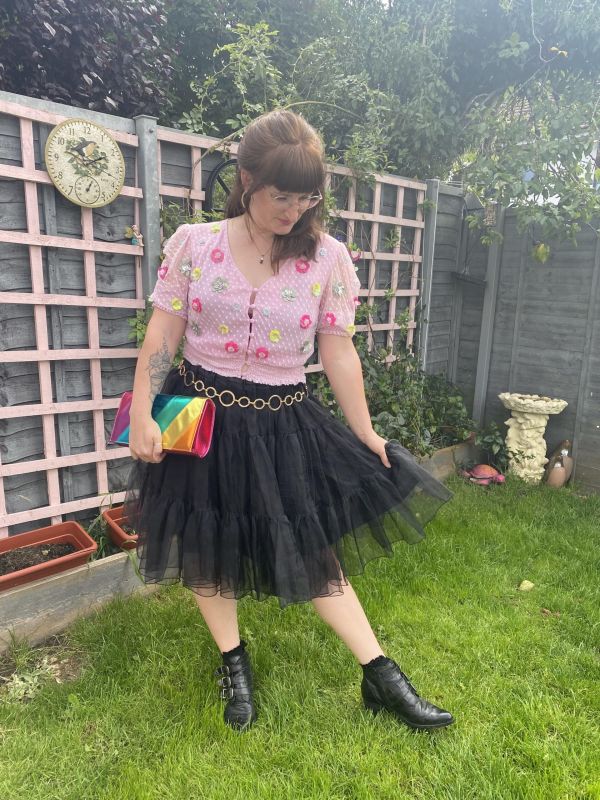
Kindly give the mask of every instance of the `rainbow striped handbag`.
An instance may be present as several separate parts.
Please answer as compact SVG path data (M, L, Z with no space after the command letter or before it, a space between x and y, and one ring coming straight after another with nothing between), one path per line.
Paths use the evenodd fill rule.
M157 394L154 400L151 412L152 417L158 424L162 433L162 447L164 451L201 457L206 455L210 447L214 425L215 405L212 399L204 397ZM125 391L121 398L109 440L110 443L125 445L129 444L130 414L132 391Z

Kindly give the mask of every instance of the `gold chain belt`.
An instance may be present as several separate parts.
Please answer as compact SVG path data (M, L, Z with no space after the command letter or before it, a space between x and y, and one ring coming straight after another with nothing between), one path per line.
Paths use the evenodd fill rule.
M255 408L260 410L266 407L273 411L278 411L284 404L288 406L295 402L301 401L307 394L307 390L299 390L292 394L287 395L283 398L277 394L273 394L266 401L262 398L253 399L247 396L242 396L238 397L229 389L225 389L219 392L212 386L205 386L204 382L200 379L195 379L193 371L186 369L184 362L182 360L179 365L179 373L183 378L184 385L187 387L193 385L197 391L205 391L207 397L212 398L217 397L220 403L225 407L231 407L235 402L242 408L246 408L251 405ZM231 398L231 402L223 402L223 395L229 395ZM272 399L279 400L279 405L275 407L271 406ZM191 380L188 384L188 376L191 376Z

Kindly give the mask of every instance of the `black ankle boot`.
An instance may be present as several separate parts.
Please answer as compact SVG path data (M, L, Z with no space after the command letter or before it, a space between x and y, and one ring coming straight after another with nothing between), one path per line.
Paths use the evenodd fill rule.
M248 654L245 650L246 643L242 638L239 646L222 654L223 664L215 670L215 675L219 676L217 683L221 687L220 694L221 699L227 699L228 702L224 710L224 719L227 724L236 729L243 730L251 727L258 715L252 699L253 679L250 661Z
M395 661L386 657L379 657L373 665L363 665L363 676L361 684L361 693L365 707L376 714L383 708L393 713L400 721L413 728L420 729L431 729L444 727L454 722L452 715L420 697L406 676Z

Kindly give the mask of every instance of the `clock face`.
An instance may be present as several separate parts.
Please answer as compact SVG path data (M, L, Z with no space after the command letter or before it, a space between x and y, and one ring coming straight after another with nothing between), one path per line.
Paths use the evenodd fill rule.
M81 206L90 207L101 207L113 201L119 194L124 184L125 166L122 153L117 143L107 129L95 123L80 118L69 118L53 128L48 137L45 148L45 162L48 173L56 188L70 201Z

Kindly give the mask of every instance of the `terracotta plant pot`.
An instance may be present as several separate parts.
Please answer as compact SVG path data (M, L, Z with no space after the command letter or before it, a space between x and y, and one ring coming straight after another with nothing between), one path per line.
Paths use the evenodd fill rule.
M124 549L135 549L137 541L137 534L128 534L121 526L123 522L123 505L110 508L104 511L102 515L106 522L108 527L111 540L115 545Z
M70 521L36 529L25 533L14 535L0 539L0 554L8 552L24 546L46 544L50 545L67 543L72 545L76 548L74 552L0 576L0 591L4 590L85 564L98 547L97 542L76 522Z

